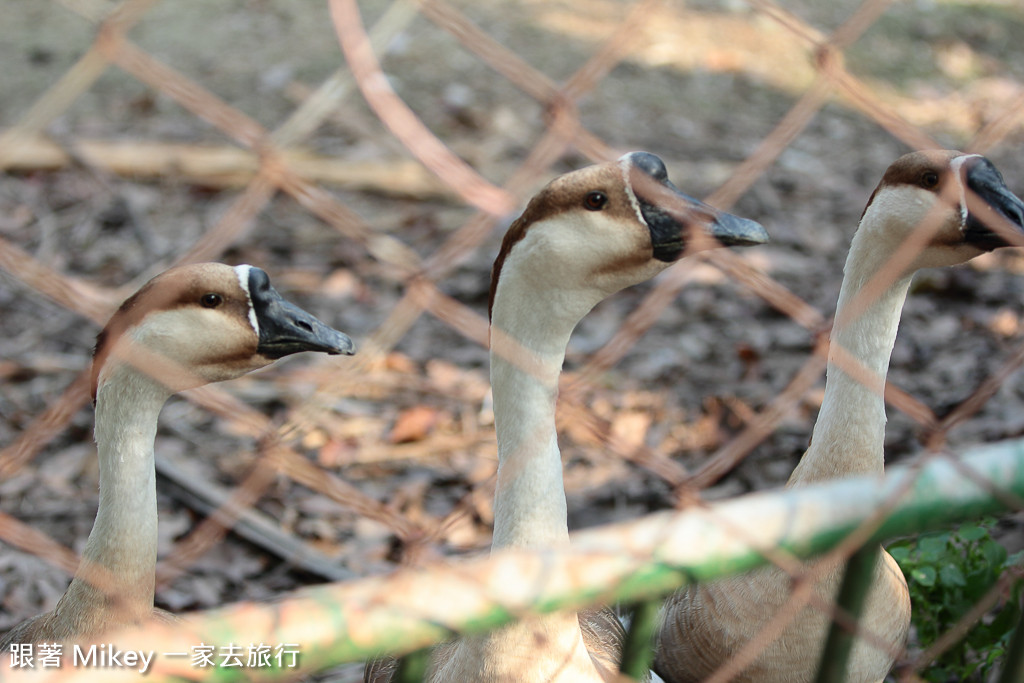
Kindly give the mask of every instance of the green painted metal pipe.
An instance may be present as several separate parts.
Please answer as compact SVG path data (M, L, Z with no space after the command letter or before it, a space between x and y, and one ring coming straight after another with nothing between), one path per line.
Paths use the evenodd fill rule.
M759 549L780 547L804 557L827 551L888 503L894 506L866 541L875 541L935 529L983 515L999 514L1007 509L1007 496L993 495L993 489L1024 499L1024 439L977 449L959 460L969 475L942 456L921 467L893 467L884 480L859 478L794 489L760 493L689 510L653 514L636 521L574 534L570 546L548 551L506 550L478 560L399 570L392 575L312 588L271 604L241 604L193 615L183 624L152 624L102 639L118 647L157 653L149 674L150 680L242 681L251 679L255 672L243 668L193 668L188 658L171 658L163 653L188 652L197 644L300 644L299 666L260 669L260 680L279 680L384 653L405 654L459 634L485 631L526 615L617 602L634 603L663 596L688 583L746 570L765 562ZM6 682L64 680L108 682L136 679L137 671L67 667L59 672L12 670L0 662L0 679Z
M399 660L394 677L394 683L419 683L424 680L430 660L430 648L425 648L408 654Z
M1021 683L1024 679L1024 617L1021 617L1012 636L1002 668L998 683Z
M862 612L871 586L881 549L876 543L871 543L853 554L847 564L837 599L837 606L844 611L852 619L857 620ZM846 666L857 635L839 621L834 620L831 625L819 663L816 683L843 683L846 679Z
M658 627L661 599L652 599L636 604L632 610L631 618L623 651L620 673L636 681L645 681L649 679L649 672L654 656L654 636Z

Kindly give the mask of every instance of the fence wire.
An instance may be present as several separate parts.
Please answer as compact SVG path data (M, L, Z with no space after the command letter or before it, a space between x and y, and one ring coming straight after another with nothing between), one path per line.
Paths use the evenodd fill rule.
M352 359L304 359L228 384L193 390L165 411L157 447L159 475L171 485L162 500L157 602L176 611L270 597L307 583L379 574L489 547L496 457L488 391L486 297L489 268L504 228L533 192L555 174L643 147L664 157L679 187L765 224L774 239L768 248L697 253L647 285L620 294L582 323L560 384L559 422L573 526L618 522L662 508L684 508L783 483L806 445L818 406L841 267L860 210L887 164L909 148L954 147L991 156L1018 195L1024 183L1024 55L1012 37L1024 27L1024 10L1005 1L921 6L871 0L862 3L484 2L334 0L328 5L240 3L213 14L199 2L69 0L47 3L45 20L26 7L20 21L42 27L5 49L47 78L45 91L16 79L7 80L0 140L0 264L4 326L0 364L0 537L9 547L0 562L1 629L51 607L63 590L95 511L88 381L91 339L120 302L148 278L172 265L207 260L254 263L268 270L280 289L359 341ZM909 301L887 386L889 458L928 462L967 445L1019 436L1024 331L1019 302L1024 261L1016 250L1004 250L956 270L924 274ZM1009 571L960 623L928 648L913 640L896 667L897 679L916 682L967 625L1012 599ZM1013 511L992 532L1012 551L1024 546L1020 500L984 482ZM782 549L768 558L797 578L808 566ZM833 608L804 591L788 610ZM357 670L329 673L330 680L358 680ZM835 557L849 557L859 544L851 540Z

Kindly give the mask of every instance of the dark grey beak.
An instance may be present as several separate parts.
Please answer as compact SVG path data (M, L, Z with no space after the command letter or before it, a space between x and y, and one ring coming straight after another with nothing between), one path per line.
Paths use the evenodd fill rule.
M259 334L258 353L272 359L278 359L288 355L305 351L323 352L332 355L352 355L355 350L354 342L346 335L330 327L304 310L282 298L270 283L269 276L261 269L252 266L249 273L249 291L256 317Z
M709 206L703 205L715 212L715 217L709 228L709 233L725 246L753 246L769 242L769 235L763 226L755 221L724 212L716 210Z
M759 223L724 212L681 192L669 180L664 162L658 156L644 152L634 152L623 157L630 165L630 185L637 200L640 212L650 231L655 259L668 262L677 260L683 256L691 231L698 230L718 241L722 246L751 246L767 242L769 237L765 229Z
M968 208L964 229L964 236L966 241L982 249L991 250L999 247L1019 245L1024 241L1024 202L1009 190L1001 174L992 162L983 157L973 157L964 162L966 182L969 191L967 201ZM1007 222L1017 229L1013 232Z

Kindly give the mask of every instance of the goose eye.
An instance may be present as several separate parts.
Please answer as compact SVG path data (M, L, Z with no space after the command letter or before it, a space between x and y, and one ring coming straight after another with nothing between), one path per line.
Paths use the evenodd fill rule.
M921 184L925 189L932 189L938 186L939 182L939 175L933 171L927 171L922 175Z
M584 206L587 210L596 211L603 209L609 200L606 194L600 191L592 191L585 196L584 202Z
M201 306L208 308L216 308L224 301L221 295L214 293L205 293L200 299Z

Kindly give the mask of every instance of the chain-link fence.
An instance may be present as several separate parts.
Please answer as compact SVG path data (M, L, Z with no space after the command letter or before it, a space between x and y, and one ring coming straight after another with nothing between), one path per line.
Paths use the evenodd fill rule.
M1024 11L1016 3L528 2L232 3L66 0L12 5L1 90L0 268L1 273L0 444L0 603L4 629L52 606L63 591L95 514L96 469L89 405L89 355L96 332L123 299L151 276L176 263L211 260L260 265L284 293L358 341L355 358L298 360L231 383L191 391L165 408L157 443L161 527L156 603L177 612L274 597L303 585L379 574L489 547L496 462L486 354L488 273L506 227L532 193L556 174L643 148L665 158L674 184L716 206L759 220L773 237L763 248L703 252L598 306L573 336L560 386L558 417L571 529L629 520L666 508L685 509L784 483L806 446L822 397L828 335L850 237L872 189L889 163L909 148L957 148L989 155L1018 194L1024 186L1024 53L1015 39L1024 29ZM887 385L886 460L940 462L965 447L1020 436L1022 387L1015 372L1024 358L1019 249L980 256L964 267L921 272L908 299ZM1012 567L927 643L919 623L894 672L900 680L921 680L970 624L992 622L1018 599ZM942 542L1015 552L1023 546L1019 498L1003 496L1003 507L1019 511ZM935 578L908 545L905 567L924 584L957 588L947 555L935 552ZM361 666L330 673L331 680L358 680ZM773 556L795 575L803 565Z

